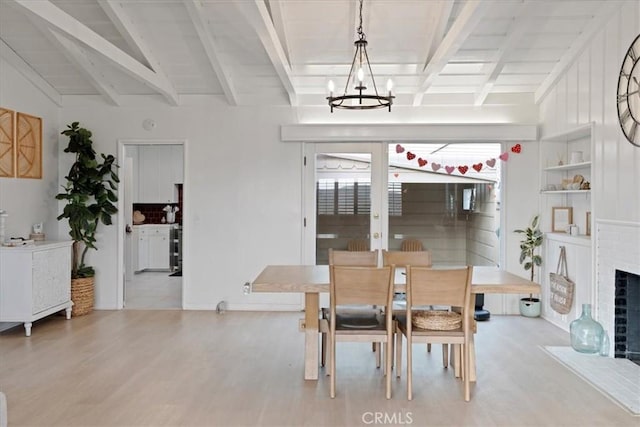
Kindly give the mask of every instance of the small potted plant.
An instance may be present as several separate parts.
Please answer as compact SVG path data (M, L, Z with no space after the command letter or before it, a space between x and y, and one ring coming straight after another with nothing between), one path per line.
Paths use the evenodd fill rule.
M92 311L94 302L94 268L85 264L85 257L89 248L97 250L95 233L99 223L107 225L112 224L111 216L117 212L116 204L117 198L115 193L119 179L114 169L117 168L114 156L101 154L101 162L96 157L96 153L92 146L91 132L84 128L79 127L79 122L74 122L61 134L69 137L69 143L63 152L75 154L75 160L66 177L67 182L63 192L56 195L56 200L65 200L67 203L57 220L68 219L70 230L69 234L73 241L71 298L74 303L71 314L75 316L86 314Z
M538 227L539 219L539 215L536 214L528 228L515 230L515 232L524 235L524 239L520 241L520 246L521 252L519 260L520 264L523 264L525 270L531 270L531 281L534 281L535 271L535 266L542 266L542 257L536 254L536 249L542 245L543 239L543 234ZM531 293L528 298L522 298L520 301L520 314L527 317L538 317L540 314L540 298L534 298Z

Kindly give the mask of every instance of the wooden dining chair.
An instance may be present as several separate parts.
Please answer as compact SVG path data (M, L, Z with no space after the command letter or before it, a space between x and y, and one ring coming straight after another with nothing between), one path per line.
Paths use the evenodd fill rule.
M378 267L378 250L370 251L353 251L335 250L330 247L328 251L329 257L329 265L350 266L355 266ZM369 322L374 323L377 310L372 305L371 308L356 307L344 308L341 314L343 316L350 316L354 322L364 323ZM321 322L321 366L326 366L326 357L328 326L329 323ZM321 310L322 319L329 319L329 308L324 306ZM381 356L378 352L377 361L377 366L380 367L381 363Z
M473 315L470 302L471 296L471 287L472 267L468 266L464 268L454 269L437 269L409 266L407 270L407 304L405 316L396 318L397 334L401 334L407 338L407 394L408 400L412 400L412 346L413 342L453 344L456 353L461 354L462 368L461 373L464 383L464 401L470 401L470 339L473 332L471 320ZM449 306L457 308L460 316L460 326L450 330L429 329L412 325L415 306L425 305Z
M432 257L430 251L391 251L383 250L382 253L383 266L395 265L395 267L405 268L409 265L427 267L432 267ZM401 335L396 335L396 341L395 346L396 356L395 360L397 377L400 377L402 363L400 355L402 339ZM448 344L442 344L443 366L448 367ZM398 299L394 298L394 312L398 311L397 303ZM431 344L427 343L427 351L431 352Z
M330 265L330 311L329 324L330 382L330 397L334 399L336 390L336 343L345 341L356 342L385 343L385 354L384 371L386 382L386 398L391 399L391 379L392 349L394 324L391 310L394 286L392 267L361 267ZM360 327L348 323L339 317L339 306L354 304L374 305L384 309L379 312L378 323L372 326Z

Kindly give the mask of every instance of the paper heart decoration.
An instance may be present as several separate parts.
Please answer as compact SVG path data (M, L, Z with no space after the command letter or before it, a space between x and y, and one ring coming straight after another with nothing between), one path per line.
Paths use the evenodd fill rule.
M480 172L482 170L483 164L481 163L477 163L479 164L475 164L472 166L474 170L477 170L475 171Z
M412 160L417 156L411 152L407 152L407 156L406 154L408 160Z
M521 151L521 145L519 144L515 144L511 149L512 152L516 153L520 153Z
M452 166L445 166L445 169L448 174L450 174L456 169Z
M399 174L400 173L394 173L394 177L398 178Z
M441 167L442 166L438 163L431 163L431 167L434 172L438 171Z
M466 166L458 166L458 169L460 173L464 175L468 170L468 167Z
M418 163L420 167L424 167L427 163L427 161L421 158L418 158Z
M505 153L500 154L499 158L503 161L507 161L509 156L509 153L507 152L503 152Z
M489 167L494 167L496 162L496 159L494 158L487 160L486 163Z
M405 149L399 144L397 144L395 150L396 148L396 153L400 153L404 152Z

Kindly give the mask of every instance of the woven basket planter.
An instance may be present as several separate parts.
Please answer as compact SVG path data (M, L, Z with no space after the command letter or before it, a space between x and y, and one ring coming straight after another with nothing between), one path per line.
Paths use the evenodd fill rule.
M72 310L72 317L81 316L89 313L93 311L94 303L94 277L87 278L79 278L71 280L71 299L73 303Z
M459 313L437 310L429 310L425 311L417 311L412 314L412 325L418 328L433 330L452 330L460 328L462 324L462 319Z

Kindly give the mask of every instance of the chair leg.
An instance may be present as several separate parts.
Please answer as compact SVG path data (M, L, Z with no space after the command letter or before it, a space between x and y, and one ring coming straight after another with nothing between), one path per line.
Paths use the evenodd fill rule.
M457 344L453 346L454 374L456 378L461 378L463 374L463 367L462 365L463 361L461 355L461 346Z
M331 378L330 379L330 397L335 399L336 380L335 369L336 371L335 364L335 358L336 354L335 347L335 343L331 336L329 338L329 350L330 354L329 359L330 368L329 369Z
M391 398L391 372L393 349L393 340L391 335L391 339L388 339L385 347L386 347L385 355L386 357L385 369L386 379L386 398L389 399Z
M379 368L381 367L381 358L382 360L381 351L381 343L379 342L375 342L374 345L376 353L376 367Z
M410 337L411 336L407 336L407 399L412 401L412 341Z
M427 343L427 352L431 352L431 343Z
M327 337L327 333L322 333L321 336L321 366L325 368L326 360L326 355Z
M395 365L396 373L396 377L399 378L401 377L402 361L402 333L399 331L396 332L395 354L395 358L396 360Z
M463 348L463 352L462 357L464 361L464 365L463 369L464 373L464 398L466 402L470 401L470 357L469 346L470 345L466 344L462 346Z
M449 348L448 344L442 344L443 365L445 367L443 368L448 368L448 364L449 356L448 352Z

